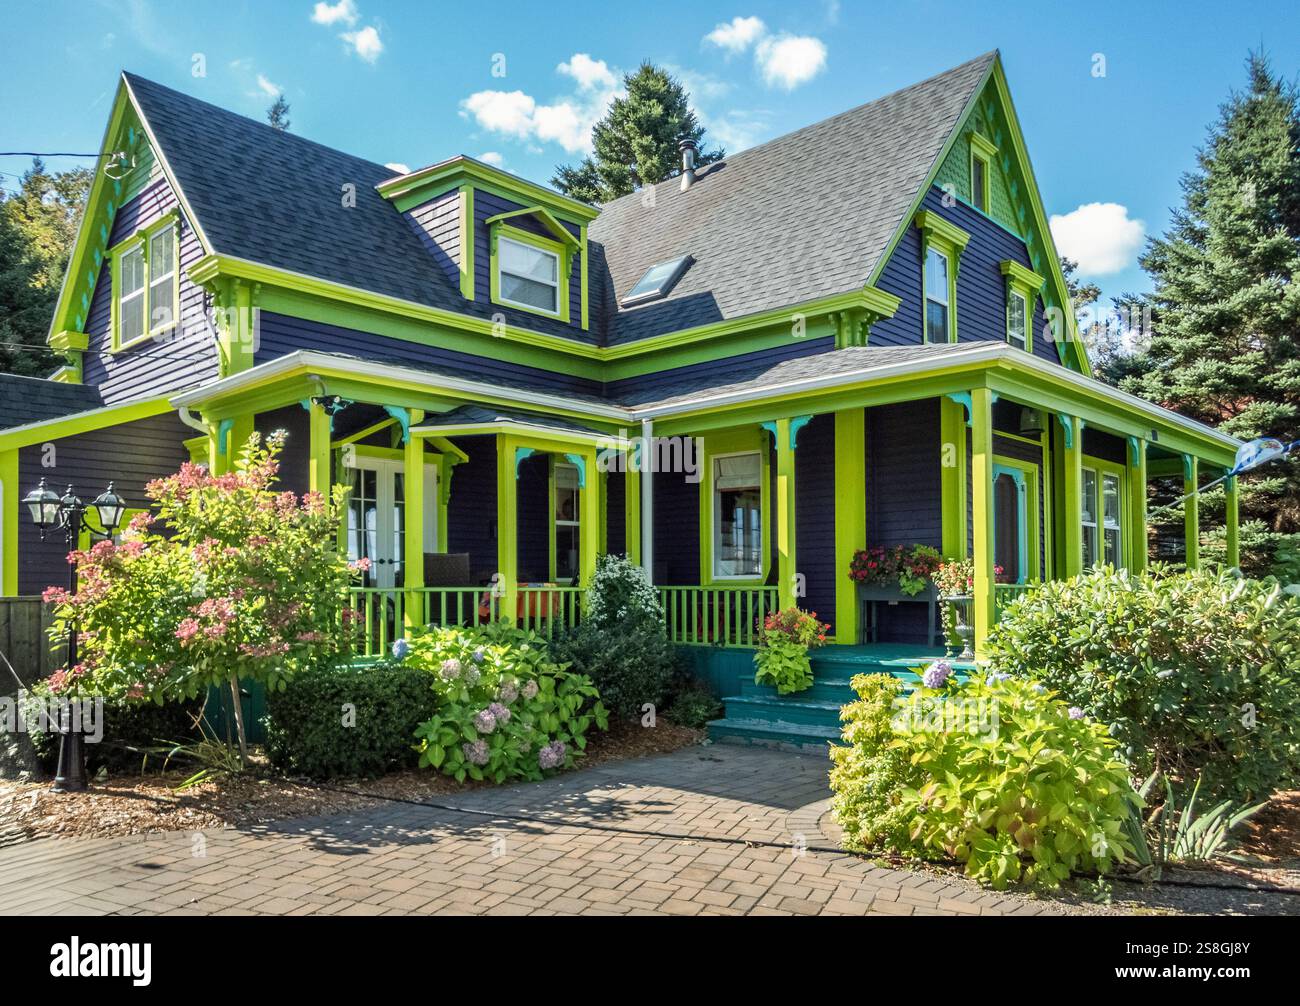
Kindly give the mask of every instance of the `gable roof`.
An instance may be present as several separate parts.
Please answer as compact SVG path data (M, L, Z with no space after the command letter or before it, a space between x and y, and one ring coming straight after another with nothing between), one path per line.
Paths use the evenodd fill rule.
M103 406L102 398L96 388L83 385L59 382L47 379L0 373L0 430L63 417Z
M602 242L615 292L624 296L651 265L690 253L696 260L665 299L641 307L619 310L610 327L610 343L620 343L863 288L914 198L986 78L998 55L991 51L944 73L700 169L693 185L683 193L677 177L655 185L653 205L639 192L608 203L589 229L590 238Z

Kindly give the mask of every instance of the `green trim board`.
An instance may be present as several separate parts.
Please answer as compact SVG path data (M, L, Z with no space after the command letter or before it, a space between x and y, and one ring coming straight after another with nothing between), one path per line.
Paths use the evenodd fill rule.
M459 205L459 252L458 256L459 288L463 297L470 301L475 300L475 290L474 189L472 185L464 184L459 187L458 195Z
M22 494L19 483L19 454L17 448L0 451L0 593L10 597L18 594L18 537Z
M995 482L999 475L1005 474L1012 478L1016 485L1018 494L1020 541L1019 555L1020 567L1017 571L1016 584L1041 580L1042 564L1040 546L1040 534L1041 524L1039 494L1039 474L1037 464L995 454L993 460L993 475ZM997 509L995 505L994 510L994 533L996 542L997 528Z
M1196 569L1200 567L1199 546L1199 496L1198 490L1199 459L1193 454L1183 454L1184 473L1183 490L1186 497L1184 501L1184 523L1185 563L1188 569Z
M538 219L557 241L575 249L580 247L580 241L565 228L550 211L543 206L537 205L501 213L487 218L483 223L490 228L516 218L526 216L532 216Z
M834 413L834 481L835 566L837 581L834 633L837 643L844 645L856 644L859 632L859 608L855 591L847 575L854 552L867 544L866 489L866 449L865 408L858 407L839 410Z
M929 267L929 254L932 250L944 259L946 273L945 308L947 328L947 342L956 342L958 337L957 301L957 280L962 252L971 238L968 233L932 211L923 210L915 214L913 220L921 235L920 252L922 278L921 343L930 343L928 316L931 297Z
M993 473L994 467L992 413L992 394L987 387L972 388L971 469L972 555L974 570L973 605L976 655L980 660L986 656L985 646L996 618L994 559L995 536L993 494Z
M969 546L968 537L966 432L968 425L962 405L950 395L939 398L940 412L940 472L942 553L945 559L960 559L967 557Z
M772 567L771 540L772 498L771 458L766 433L759 425L746 428L715 432L701 437L699 497L699 543L700 585L759 586L766 584ZM744 576L737 577L715 575L715 538L714 461L718 458L754 453L758 455L760 463L760 535L761 541L760 574L754 577Z
M91 410L66 416L10 428L0 432L0 451L5 451L151 417L172 411L173 407L166 398L151 398Z

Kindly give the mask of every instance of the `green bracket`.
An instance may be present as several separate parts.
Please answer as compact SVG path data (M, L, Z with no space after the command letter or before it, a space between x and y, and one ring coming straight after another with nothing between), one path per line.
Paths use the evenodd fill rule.
M218 425L217 438L217 453L224 456L227 452L227 441L229 433L233 429L234 421L232 418L221 419Z
M777 430L775 421L765 421L760 424L763 429L771 433L773 439L773 443L775 443L777 434Z
M1184 475L1184 481L1190 481L1193 477L1194 456L1190 454L1183 454L1182 459Z
M1127 440L1129 461L1130 465L1135 466L1139 463L1140 449L1139 438L1135 436L1130 435L1125 439Z
M401 444L406 444L409 440L410 418L410 412L405 408L385 405L383 407L386 413L400 425L402 433L400 440Z
M586 472L585 459L579 455L566 453L564 456L567 461L575 466L578 472L578 483L580 489L586 489Z
M516 478L518 481L520 465L527 459L537 453L533 448L525 447L516 447L515 460Z
M973 409L972 394L968 391L949 393L946 397L964 408L966 416L966 426L972 427L972 419Z
M808 415L791 418L790 424L790 447L793 451L797 446L797 440L799 431L811 421L814 416Z
M1064 440L1064 446L1068 449L1073 449L1075 429L1074 422L1077 421L1082 425L1082 421L1074 420L1061 413L1055 413L1056 416L1062 427Z

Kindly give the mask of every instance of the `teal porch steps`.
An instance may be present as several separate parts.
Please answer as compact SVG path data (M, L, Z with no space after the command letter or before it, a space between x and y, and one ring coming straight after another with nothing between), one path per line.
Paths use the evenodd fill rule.
M876 644L861 646L830 646L812 653L813 687L791 695L779 695L773 687L753 683L752 674L740 677L738 694L723 697L725 717L708 723L709 738L719 742L754 744L825 753L828 744L840 741L840 708L858 698L850 685L851 678L860 673L889 673L913 685L918 679L914 669L942 656L938 649L900 644ZM960 678L975 665L953 662Z

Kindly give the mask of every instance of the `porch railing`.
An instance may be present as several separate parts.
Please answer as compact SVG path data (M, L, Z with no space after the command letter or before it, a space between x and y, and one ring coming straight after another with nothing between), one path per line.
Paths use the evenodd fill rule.
M995 621L1000 620L1006 608L1019 597L1030 590L1034 585L1029 583L1011 584L1000 584L994 584L994 615Z
M732 647L749 647L757 645L759 637L758 629L766 615L779 608L777 587L664 586L658 588L669 639L672 643Z

